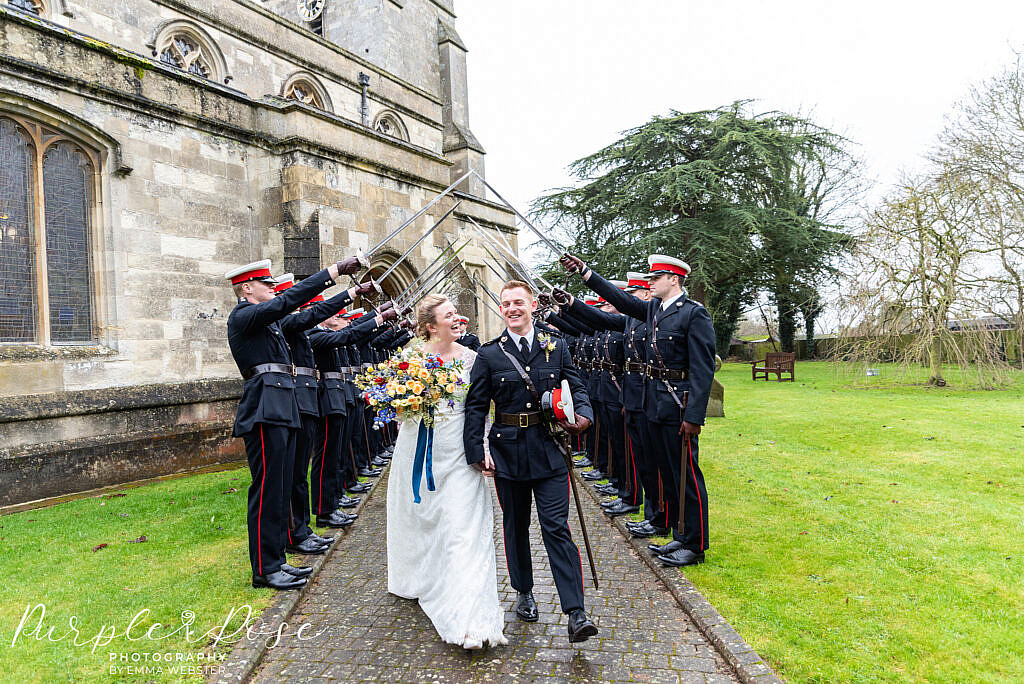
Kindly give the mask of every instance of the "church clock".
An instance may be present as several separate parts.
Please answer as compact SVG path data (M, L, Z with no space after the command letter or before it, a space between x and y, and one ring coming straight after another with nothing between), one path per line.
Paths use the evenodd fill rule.
M326 0L298 0L297 5L299 14L303 21L308 23L312 22L322 14Z

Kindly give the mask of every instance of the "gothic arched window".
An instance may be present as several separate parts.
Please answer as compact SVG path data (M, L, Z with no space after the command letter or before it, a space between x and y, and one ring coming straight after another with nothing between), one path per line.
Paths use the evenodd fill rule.
M314 75L304 72L298 72L290 77L285 83L282 89L282 96L289 99L294 99L298 101L325 111L332 111L332 104L326 90Z
M188 20L174 20L161 25L153 39L148 45L152 50L152 54L162 62L197 76L214 81L229 80L226 63L215 43L201 27Z
M384 111L378 115L373 125L373 129L378 132L386 135L408 141L409 139L408 132L403 122L394 112L388 111Z
M90 342L96 338L93 317L92 220L95 204L96 171L99 161L95 153L59 132L31 121L12 117L0 116L0 342L55 344Z
M41 16L46 16L46 7L42 0L8 0L7 4L21 10Z

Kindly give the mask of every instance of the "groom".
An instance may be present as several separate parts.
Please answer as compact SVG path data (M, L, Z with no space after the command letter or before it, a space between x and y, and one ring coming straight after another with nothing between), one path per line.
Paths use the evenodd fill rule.
M568 630L570 642L581 642L597 634L597 628L585 612L581 558L568 527L569 487L567 461L548 432L538 395L558 387L563 379L569 382L577 418L576 425L560 422L563 428L576 435L588 429L594 415L583 383L571 360L565 342L559 337L534 328L532 315L538 306L532 290L525 282L512 280L503 285L500 295L500 311L508 328L499 337L482 345L472 369L471 383L465 402L464 440L467 462L488 475L493 474L503 517L505 549L511 583L518 593L515 611L519 618L530 623L538 619L537 607L532 594L533 582L529 533L531 498L535 498L542 536L563 611L569 615ZM492 400L495 408L494 423L488 436L490 454L485 452L483 440L486 421Z

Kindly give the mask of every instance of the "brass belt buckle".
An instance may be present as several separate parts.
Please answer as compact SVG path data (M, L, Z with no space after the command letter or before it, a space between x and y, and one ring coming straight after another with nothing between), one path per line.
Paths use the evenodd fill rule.
M519 422L519 427L524 428L529 427L529 416L525 414L518 414Z
M293 378L297 377L297 368L295 364L293 363L294 364L290 364L290 373Z

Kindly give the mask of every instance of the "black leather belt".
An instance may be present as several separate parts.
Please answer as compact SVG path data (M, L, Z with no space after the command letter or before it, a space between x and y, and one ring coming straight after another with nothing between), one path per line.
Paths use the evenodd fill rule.
M325 379L345 380L344 373L340 372L324 372L320 375Z
M646 374L650 377L665 380L688 380L688 371L680 369L659 368L654 366L648 365Z
M646 366L645 364L638 362L626 361L624 365L625 372L631 372L636 371L641 373L645 372Z
M512 426L527 427L539 424L541 421L541 412L511 413L503 413L495 412L495 422L500 424Z
M293 364L268 363L253 366L241 372L244 380L250 379L258 375L266 373L284 373L293 376L297 375L298 369Z
M296 375L311 376L309 377L319 378L319 372L316 368L302 367L295 367L294 371Z
M602 368L614 374L621 374L623 370L622 366L615 364L611 362L602 362Z

